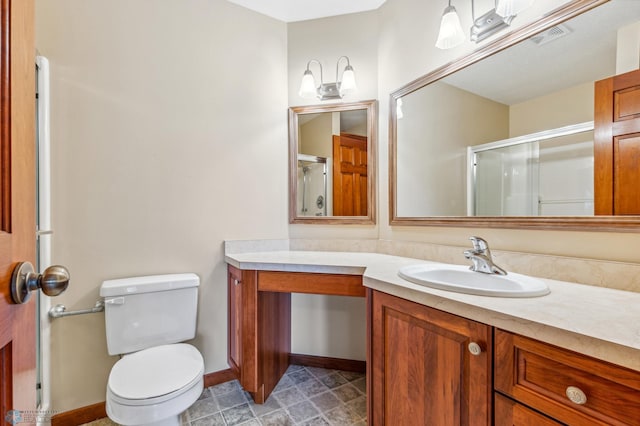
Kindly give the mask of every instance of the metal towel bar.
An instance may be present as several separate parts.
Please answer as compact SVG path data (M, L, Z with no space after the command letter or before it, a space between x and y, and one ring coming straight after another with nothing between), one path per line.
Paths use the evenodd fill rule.
M83 314L96 313L104 311L104 300L98 300L93 308L84 309L80 310L72 311L66 311L66 307L61 304L56 305L49 310L49 316L52 318L57 318L69 316L79 315Z

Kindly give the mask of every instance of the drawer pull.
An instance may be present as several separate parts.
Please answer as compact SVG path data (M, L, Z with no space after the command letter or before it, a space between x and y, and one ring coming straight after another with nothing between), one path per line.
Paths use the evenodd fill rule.
M481 354L482 353L482 349L480 345L479 344L475 342L471 342L470 344L469 342L468 348L469 350L472 355L477 356Z
M234 285L236 285L236 286L240 284L240 281L237 279L232 280L234 281Z
M571 401L576 404L580 405L584 405L587 401L587 399L586 395L582 390L578 388L573 386L569 386L566 390L566 394L570 401Z

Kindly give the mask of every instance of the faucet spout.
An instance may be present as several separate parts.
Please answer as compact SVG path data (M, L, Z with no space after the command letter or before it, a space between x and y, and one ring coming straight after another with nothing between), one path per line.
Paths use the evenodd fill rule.
M472 271L490 274L507 275L507 272L493 262L490 250L487 241L479 237L474 236L469 238L472 241L473 249L464 251L464 256L473 262L470 268Z

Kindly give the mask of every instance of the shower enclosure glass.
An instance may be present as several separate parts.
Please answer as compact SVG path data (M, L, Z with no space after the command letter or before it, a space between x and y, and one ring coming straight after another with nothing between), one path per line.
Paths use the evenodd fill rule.
M328 183L328 162L327 158L299 154L297 172L298 197L297 214L300 216L326 216L331 214L330 198L327 193Z
M469 180L468 201L468 214L478 216L589 216L594 214L594 187L593 123L589 122L477 146L468 147Z

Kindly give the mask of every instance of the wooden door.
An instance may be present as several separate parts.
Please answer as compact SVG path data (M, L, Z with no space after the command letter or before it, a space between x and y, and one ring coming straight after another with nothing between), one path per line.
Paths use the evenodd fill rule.
M369 424L376 426L387 425L419 426L490 425L491 419L492 383L491 379L492 347L492 334L489 326L469 320L380 292L370 291L368 295L370 313L369 320L369 386ZM473 342L477 343L482 350L476 355L471 354L468 345Z
M599 81L595 83L595 93L594 180L595 215L640 215L640 69Z
M35 336L35 296L26 303L21 305L12 304L10 282L13 269L17 262L27 261L35 263L35 51L34 28L34 0L0 0L0 41L0 160L2 164L0 176L0 401L0 420L11 419L29 421L20 411L30 410L32 415L36 407Z
M367 147L367 138L362 136L347 134L333 135L333 216L368 216L368 210L367 190L368 186Z

